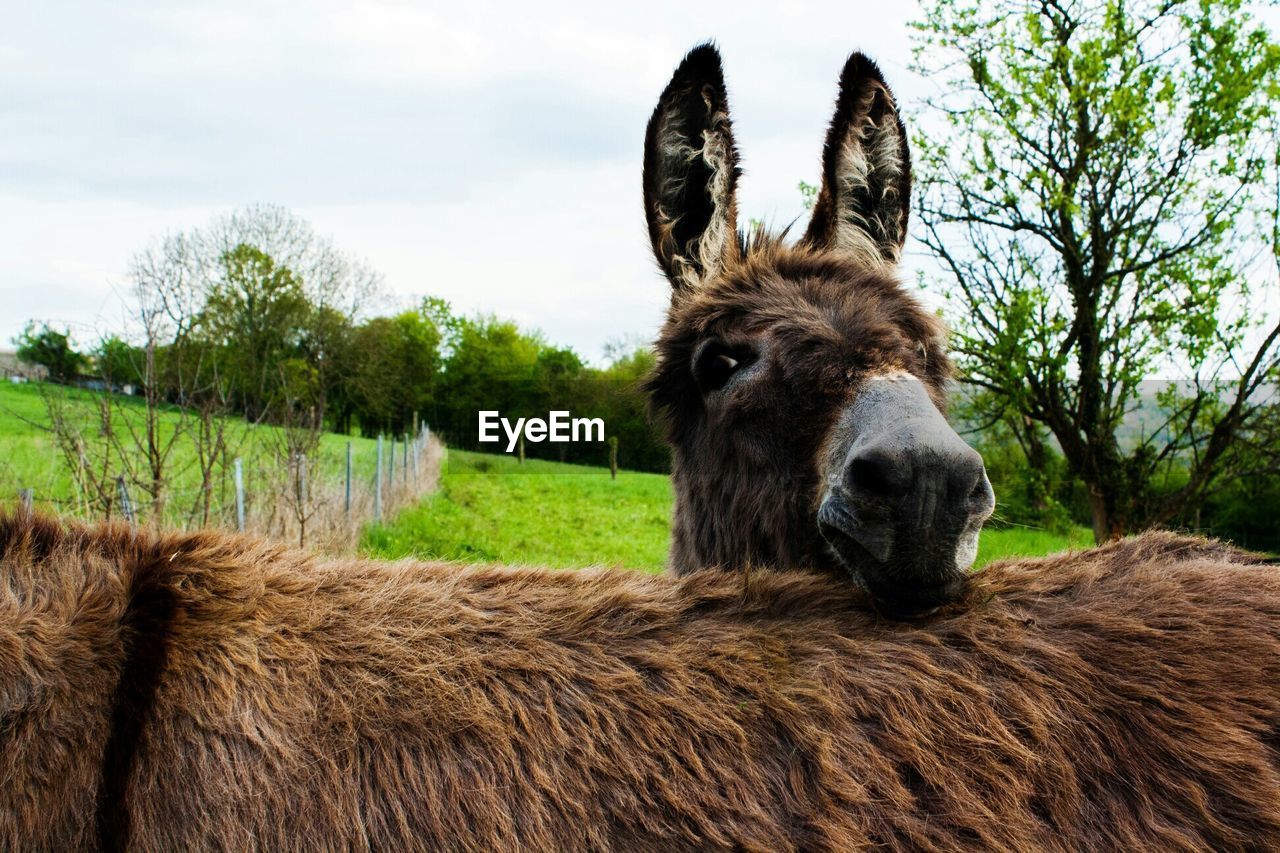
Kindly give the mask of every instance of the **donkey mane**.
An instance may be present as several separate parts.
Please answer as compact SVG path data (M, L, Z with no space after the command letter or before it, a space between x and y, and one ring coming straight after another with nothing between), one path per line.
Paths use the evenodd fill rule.
M977 574L964 599L916 626L885 621L854 586L820 574L696 572L686 576L457 567L416 562L328 561L228 533L160 534L109 526L84 527L21 515L0 522L0 849L523 849L804 850L865 848L1121 849L1270 847L1280 843L1280 573L1222 545L1163 533L1080 554L994 565Z

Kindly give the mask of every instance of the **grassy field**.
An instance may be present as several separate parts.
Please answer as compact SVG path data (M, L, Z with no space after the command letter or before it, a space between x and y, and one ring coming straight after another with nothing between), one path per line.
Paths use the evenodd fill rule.
M658 571L665 563L672 498L669 478L664 475L621 471L614 482L606 469L529 459L521 466L515 458L450 450L443 466L440 491L401 513L388 525L367 527L361 545L368 554L391 557L411 555L475 562L497 562L566 567L598 565Z
M56 512L74 512L77 508L78 496L66 462L56 446L51 432L42 426L49 421L40 385L0 383L0 502L12 500L19 489L33 488L37 506ZM265 426L251 426L239 420L228 423L228 444L234 456L243 457L247 491L251 497L271 466L269 458L279 443L279 430ZM170 469L169 487L173 514L185 513L198 496L200 482L192 442L183 439L175 444ZM94 394L76 389L45 388L53 393L66 395L71 410L87 441L97 440L97 417ZM345 469L346 436L324 434L317 458L317 476L339 477ZM376 463L376 441L353 437L353 477L362 481L372 479ZM124 417L140 424L145 411L141 399L119 398ZM180 419L175 410L166 413L163 434L170 435ZM218 483L218 503L231 500L227 483ZM170 522L180 522L181 518L170 517ZM133 498L141 503L140 493Z
M367 527L361 544L364 552L383 557L420 556L472 562L496 562L565 567L600 565L656 571L664 567L673 497L667 476L621 471L616 482L610 480L607 470L528 459L522 467L511 457L450 451L443 470L440 492L395 517L388 525ZM1038 530L1017 528L983 531L977 564L1007 556L1043 554L1092 544L1092 534L1082 528L1067 535Z

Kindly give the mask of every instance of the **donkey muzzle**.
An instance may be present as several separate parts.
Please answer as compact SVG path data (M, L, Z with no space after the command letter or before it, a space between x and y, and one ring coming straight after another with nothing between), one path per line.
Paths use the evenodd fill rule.
M956 600L965 590L967 574L976 556L979 530L994 508L994 496L980 455L966 444L947 423L918 379L906 373L872 380L841 418L830 446L833 457L817 516L818 528L845 568L868 589L886 615L910 617Z

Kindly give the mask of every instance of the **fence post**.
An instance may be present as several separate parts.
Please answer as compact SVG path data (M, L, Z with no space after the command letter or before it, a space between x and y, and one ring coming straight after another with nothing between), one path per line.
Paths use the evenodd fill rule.
M135 524L134 510L131 502L123 475L118 475L116 479L118 490L122 516L131 524Z
M297 497L300 509L305 506L307 499L307 457L302 453L297 453Z
M19 502L23 511L29 514L33 511L34 499L34 493L33 488L25 488L18 491Z
M242 459L238 457L234 461L234 479L236 512L237 530L241 532L245 531L245 506L243 464Z
M396 447L396 441L393 434L390 438L390 452L388 456L388 473L387 480L389 486L394 486L395 463Z
M346 446L345 489L345 514L348 524L351 520L352 510L352 443L349 439Z
M383 470L383 437L380 433L377 440L377 454L375 480L374 505L374 518L376 523L381 523L382 517L382 492Z
M408 480L409 454L409 439L407 435L403 437L402 460L402 483L407 484Z
M618 471L618 448L619 438L615 435L609 437L609 463L612 480L616 480Z

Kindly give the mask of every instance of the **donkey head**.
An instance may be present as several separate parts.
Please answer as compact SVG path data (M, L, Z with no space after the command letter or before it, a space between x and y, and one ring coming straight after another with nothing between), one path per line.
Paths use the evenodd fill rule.
M945 384L950 372L942 324L904 290L894 272L906 234L911 180L907 138L890 91L874 63L855 53L843 69L837 106L824 148L822 185L807 232L794 246L760 232L746 239L737 232L735 188L739 172L719 54L709 45L694 49L676 70L647 127L643 178L645 209L654 252L673 289L671 306L657 345L659 363L647 387L668 428L677 501L671 562L677 573L714 565L821 569L850 573L891 615L914 615L958 597L976 553L978 533L995 502L981 459L944 420Z

